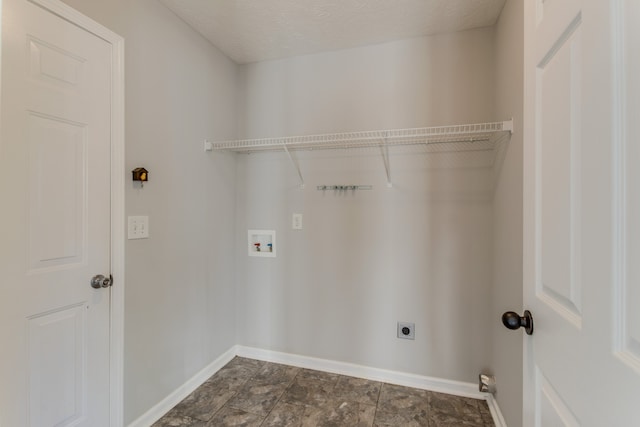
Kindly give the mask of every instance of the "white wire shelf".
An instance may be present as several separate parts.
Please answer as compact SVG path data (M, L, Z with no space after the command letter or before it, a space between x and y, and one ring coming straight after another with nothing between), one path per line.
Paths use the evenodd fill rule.
M446 144L465 143L460 145L460 151L472 150L475 148L469 143L498 141L506 134L512 132L513 126L512 121L434 127L384 130L339 133L272 138L222 141L213 143L213 150L240 152L276 151L330 149L342 149L376 147L386 147L402 145Z
M379 148L383 159L387 180L387 186L391 188L391 166L389 158L389 148L395 146L420 145L426 146L437 152L462 152L495 150L499 143L505 141L513 131L513 122L511 120L500 122L419 128L338 133L274 138L235 140L212 143L212 150L246 153L270 151L285 151L297 171L300 181L300 187L304 189L304 179L299 163L296 158L291 152L297 150L346 149L371 147Z

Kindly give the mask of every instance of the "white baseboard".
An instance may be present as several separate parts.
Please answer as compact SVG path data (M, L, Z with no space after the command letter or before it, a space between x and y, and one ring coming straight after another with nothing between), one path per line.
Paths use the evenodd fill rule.
M299 367L372 380L398 385L466 397L486 400L495 423L497 427L507 427L497 403L492 395L478 391L476 384L419 375L376 368L336 361L236 345L230 349L172 393L132 423L127 427L148 427L158 420L236 356Z
M506 422L500 410L497 402L493 395L489 394L485 397L488 405L496 427L507 427Z
M241 346L237 346L237 356L284 364L309 369L317 370L349 376L384 382L392 384L451 394L466 397L485 399L485 393L478 392L478 386L472 383L461 382L394 371L375 368L348 363L304 356L271 351Z
M236 347L234 346L219 357L166 397L133 422L128 425L128 427L149 427L195 390L236 356Z

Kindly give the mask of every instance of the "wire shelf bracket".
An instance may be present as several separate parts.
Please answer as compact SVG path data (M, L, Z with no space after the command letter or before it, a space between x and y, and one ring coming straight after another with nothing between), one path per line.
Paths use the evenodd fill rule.
M305 185L303 176L301 172L300 166L298 161L291 153L286 144L283 144L283 148L287 154L291 162L297 171L300 182L300 189L304 189Z
M389 153L389 147L387 143L387 134L386 131L383 140L380 148L385 168L387 179L387 187L390 188L392 187L390 168Z

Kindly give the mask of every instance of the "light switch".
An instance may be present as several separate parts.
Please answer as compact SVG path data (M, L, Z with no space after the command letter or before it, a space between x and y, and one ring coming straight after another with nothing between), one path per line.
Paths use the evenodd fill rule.
M292 229L297 230L302 230L303 226L302 227L303 214L299 213L295 213L293 214L292 225Z
M128 239L144 239L149 238L149 216L128 216Z

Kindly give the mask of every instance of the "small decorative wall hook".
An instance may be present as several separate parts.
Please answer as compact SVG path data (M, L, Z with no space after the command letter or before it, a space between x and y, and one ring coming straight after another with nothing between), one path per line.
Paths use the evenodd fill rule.
M144 182L148 181L148 171L144 168L140 167L135 169L132 172L132 177L133 181L138 181L141 183L141 187L142 187Z

